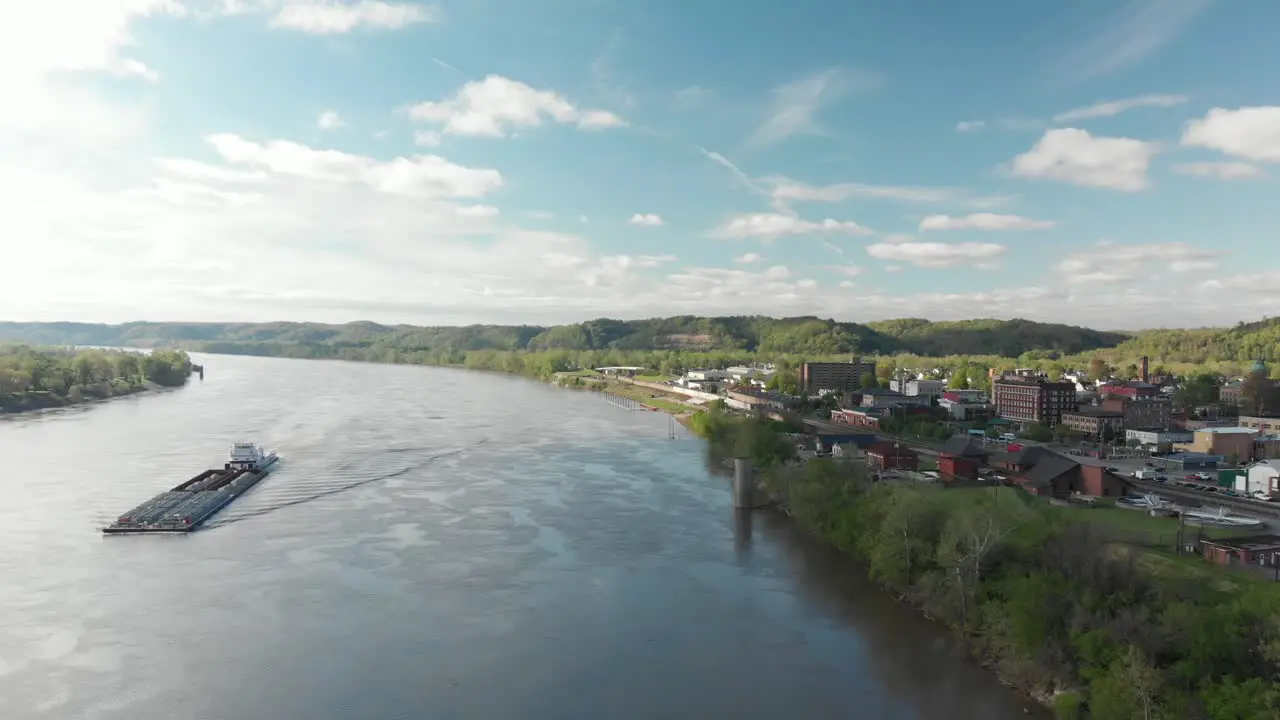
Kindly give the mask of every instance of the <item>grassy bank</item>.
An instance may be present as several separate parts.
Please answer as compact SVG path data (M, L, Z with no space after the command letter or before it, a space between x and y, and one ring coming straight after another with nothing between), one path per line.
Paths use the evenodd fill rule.
M1056 507L1013 488L950 489L934 486L871 482L862 464L823 459L803 464L784 462L788 453L770 425L757 420L696 416L689 426L707 437L712 454L750 454L768 490L787 505L793 517L859 562L850 565L965 638L974 656L1014 686L1048 703L1061 718L1214 720L1275 718L1280 710L1280 585L1172 552L1176 523L1116 508L1077 509Z

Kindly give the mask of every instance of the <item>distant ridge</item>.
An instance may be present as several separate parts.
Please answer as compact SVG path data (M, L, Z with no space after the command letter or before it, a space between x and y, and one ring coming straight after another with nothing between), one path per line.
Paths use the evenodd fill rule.
M290 354L285 346L324 346L336 350L384 345L408 352L463 352L483 350L620 350L746 351L783 354L818 355L848 354L999 355L1014 357L1034 350L1066 355L1114 347L1128 339L1130 335L1072 326L1028 321L987 319L939 322L911 318L862 324L809 317L777 318L758 316L699 317L698 315L626 321L602 318L574 324L554 326L526 326L482 325L426 327L382 324L364 321L341 324L280 322L244 323L134 322L116 325L68 322L0 322L0 341L53 345L102 345L136 347L178 347L216 352L236 350L231 346L277 345L270 354Z

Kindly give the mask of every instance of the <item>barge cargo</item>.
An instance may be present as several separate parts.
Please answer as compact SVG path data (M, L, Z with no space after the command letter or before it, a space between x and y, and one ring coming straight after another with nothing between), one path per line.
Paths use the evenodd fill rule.
M161 493L124 514L102 531L108 534L139 533L187 533L195 530L236 498L258 483L272 470L278 459L277 455L251 443L234 443L229 458L222 469L207 470L165 492Z

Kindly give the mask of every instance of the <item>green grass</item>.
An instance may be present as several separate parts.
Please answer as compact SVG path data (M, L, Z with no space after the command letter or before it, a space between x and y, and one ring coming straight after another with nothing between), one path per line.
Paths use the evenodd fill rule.
M634 379L642 381L653 382L666 382L674 379L674 376L666 375L636 375Z
M647 388L639 387L622 383L612 383L606 391L619 396L629 398L660 409L666 412L677 414L685 412L690 412L694 409L672 399L661 397L652 397L655 392Z

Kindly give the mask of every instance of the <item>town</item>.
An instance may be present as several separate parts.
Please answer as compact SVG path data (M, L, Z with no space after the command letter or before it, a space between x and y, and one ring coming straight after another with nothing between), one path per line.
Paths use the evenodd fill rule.
M1130 378L1121 378L1104 366L1065 372L1054 378L1030 369L988 370L981 376L923 368L886 371L873 360L854 357L840 362L804 362L792 371L771 364L690 370L671 380L642 375L644 367L603 367L598 373L653 392L652 398L673 397L690 408L720 407L733 411L759 414L793 425L797 462L826 457L865 462L877 481L917 481L956 486L989 484L1011 486L1062 504L1086 505L1101 501L1155 515L1175 515L1190 523L1219 530L1214 539L1186 549L1214 562L1280 573L1280 534L1262 534L1280 518L1280 418L1280 384L1269 378L1269 368L1259 360L1245 377L1210 380L1152 374L1144 356ZM1253 532L1235 537L1221 537L1226 528ZM794 376L792 383L778 382L785 371Z

